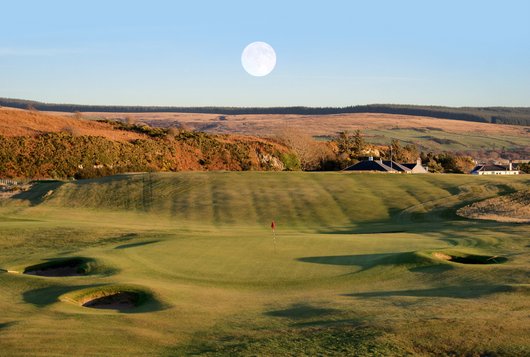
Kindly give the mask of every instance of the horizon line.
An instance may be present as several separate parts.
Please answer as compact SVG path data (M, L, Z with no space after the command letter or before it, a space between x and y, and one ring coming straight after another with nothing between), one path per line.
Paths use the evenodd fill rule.
M37 105L54 106L87 107L117 108L121 107L138 108L180 109L200 109L202 108L213 109L293 109L297 108L304 109L329 109L336 110L360 107L381 106L398 106L407 107L430 108L471 109L530 109L530 106L511 106L499 105L477 106L456 106L433 104L390 103L377 103L355 104L339 106L318 106L296 105L262 106L215 105L200 105L192 106L169 104L171 105L163 105L159 104L155 105L129 104L83 104L63 102L49 102L30 99L7 97L0 97L0 106L11 107L8 105L1 104L7 102L14 102L11 104L24 104L28 105L33 104ZM13 107L23 109L18 106Z

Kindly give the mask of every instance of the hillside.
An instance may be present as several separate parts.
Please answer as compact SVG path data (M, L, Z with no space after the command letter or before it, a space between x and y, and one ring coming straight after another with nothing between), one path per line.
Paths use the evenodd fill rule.
M98 179L37 185L32 191L19 195L19 199L40 202L42 206L87 209L96 208L110 211L123 211L153 214L183 223L217 226L222 225L242 225L259 226L276 217L279 224L293 228L318 229L360 226L366 223L373 225L397 223L412 220L419 224L425 220L443 220L444 209L450 207L524 188L530 183L530 178L523 174L508 181L502 178L466 175L392 175L391 180L383 174L310 173L295 172L259 173L190 172L186 173L155 173L135 175L121 175ZM362 200L363 204L351 204Z
M47 113L9 108L0 107L0 136L8 137L27 136L33 137L45 133L69 132L79 136L97 136L116 141L129 141L137 139L144 139L147 137L134 132L119 130L109 124L58 115Z
M522 158L530 154L530 129L522 126L500 125L480 122L458 121L421 116L390 114L345 114L323 115L281 115L277 114L233 115L174 113L127 113L89 112L82 114L87 118L105 118L118 120L133 119L139 122L143 122L155 127L169 127L182 126L192 129L211 133L238 134L272 137L287 133L296 136L301 135L323 139L335 136L338 132L360 130L369 142L380 145L388 145L393 137L406 143L415 144L424 150L443 151L465 151L496 150L519 152Z
M226 170L273 170L296 169L299 164L295 155L285 146L260 138L236 135L215 135L178 130L154 129L141 125L131 125L96 122L76 118L23 110L0 108L0 178L63 178L72 177L83 178L103 176L122 172L149 171Z
M530 223L530 191L521 191L509 195L487 199L462 208L457 211L457 214L467 218L478 219L491 220L503 222Z
M292 114L297 112L287 110L282 114L267 113L263 114L242 114L245 108L234 108L227 114L223 114L223 108L177 108L139 107L103 107L87 106L73 109L82 109L86 111L77 113L59 111L46 113L30 111L33 115L51 116L37 125L31 122L37 118L26 118L32 125L21 124L17 130L20 135L46 130L66 130L71 127L76 127L76 131L90 135L97 127L89 127L90 120L94 121L108 119L147 124L152 127L169 128L183 128L215 134L232 134L273 138L288 135L296 137L316 138L318 140L328 140L339 132L361 130L368 142L377 145L388 145L392 139L398 139L404 143L416 145L420 150L439 152L444 151L461 152L481 160L508 159L526 159L530 154L530 128L520 125L503 125L493 124L485 120L458 121L430 116L428 112L422 112L423 116L400 112L392 114L367 112L332 114L316 111L305 114ZM16 135L14 130L4 119L4 135ZM132 134L113 132L123 138L110 138L114 140L130 139ZM53 123L59 117L67 118L69 122ZM62 110L67 108L50 106L42 107L46 109ZM16 101L17 106L24 107L28 101ZM99 135L111 135L106 127ZM2 108L2 111L11 115L13 109ZM46 120L52 123L49 129L44 129ZM259 112L258 108L250 108L249 113ZM524 108L515 108L514 111L524 113ZM131 112L117 112L120 108ZM166 113L161 109L174 110ZM182 109L183 112L175 112L176 109ZM79 119L75 123L71 119ZM103 124L92 124L98 126Z

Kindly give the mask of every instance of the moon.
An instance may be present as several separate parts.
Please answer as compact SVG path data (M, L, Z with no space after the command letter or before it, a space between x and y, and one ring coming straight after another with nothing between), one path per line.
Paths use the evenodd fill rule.
M257 41L259 42L253 42L246 46L242 53L241 58L242 65L246 72L253 76L262 77L271 73L275 67L276 63L276 54L273 48L267 43Z

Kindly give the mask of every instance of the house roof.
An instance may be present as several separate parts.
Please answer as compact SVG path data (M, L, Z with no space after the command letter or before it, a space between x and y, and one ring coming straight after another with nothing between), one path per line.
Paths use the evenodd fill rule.
M503 165L488 164L486 165L478 165L470 172L475 172L494 171L508 171L508 167Z
M419 164L417 163L404 163L406 164L401 164L401 165L406 167L411 170L417 166Z
M370 171L391 172L396 172L397 170L390 167L386 165L382 162L378 160L367 160L365 161L361 161L353 165L346 168L345 171Z
M411 169L407 167L406 166L406 165L398 163L394 161L383 161L383 164L393 169L398 171L403 172L411 171Z

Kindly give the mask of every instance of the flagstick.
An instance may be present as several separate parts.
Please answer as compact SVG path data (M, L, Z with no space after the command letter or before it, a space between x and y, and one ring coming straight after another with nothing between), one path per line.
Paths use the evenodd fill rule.
M275 254L277 252L276 243L276 239L275 232L276 224L274 220L272 220L271 225L271 227L273 235L273 242Z
M275 254L277 252L276 243L275 229L272 230L273 234L273 242Z

